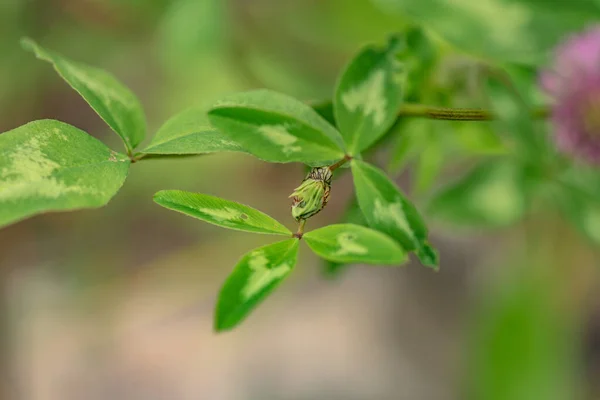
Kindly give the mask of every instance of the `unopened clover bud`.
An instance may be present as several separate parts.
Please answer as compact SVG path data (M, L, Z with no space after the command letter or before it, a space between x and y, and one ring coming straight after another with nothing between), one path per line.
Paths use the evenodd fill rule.
M327 167L313 168L301 184L289 197L293 199L292 206L292 216L298 221L308 219L322 210L327 203L330 194L332 171Z
M600 164L600 25L567 38L556 50L554 64L542 73L540 82L544 91L554 99L552 114L555 142L558 148L563 151L591 163Z

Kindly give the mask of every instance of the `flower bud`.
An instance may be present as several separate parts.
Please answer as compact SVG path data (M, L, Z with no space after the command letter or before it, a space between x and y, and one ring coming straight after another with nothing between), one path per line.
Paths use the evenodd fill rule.
M308 219L322 210L327 203L330 193L332 173L328 167L313 168L301 184L289 197L293 199L292 206L292 216L298 221Z

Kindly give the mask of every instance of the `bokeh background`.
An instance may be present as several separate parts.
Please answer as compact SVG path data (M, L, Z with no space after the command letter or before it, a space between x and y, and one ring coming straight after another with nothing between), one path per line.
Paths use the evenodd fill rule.
M522 221L500 229L459 229L431 220L432 240L441 251L441 272L435 273L414 262L401 268L352 266L333 277L323 274L323 264L304 247L295 273L236 330L219 336L212 332L212 310L219 287L242 254L271 238L224 230L160 208L152 202L152 194L161 189L179 189L212 194L251 205L293 226L287 197L303 178L304 166L267 164L243 154L231 154L144 161L133 165L125 186L104 209L41 215L0 230L1 398L20 400L141 399L145 400L390 399L432 400L471 399L600 399L600 272L597 252L553 211L535 207ZM119 140L81 98L58 77L51 68L20 49L19 38L26 35L68 57L110 70L140 97L149 120L149 137L171 115L193 105L208 105L226 93L265 86L310 101L330 98L339 70L363 44L383 41L391 32L403 32L413 20L384 6L388 1L350 0L5 0L0 3L0 131L7 131L34 119L53 118L73 124L121 151ZM431 191L459 174L467 155L493 153L498 146L485 123L442 125L427 136L435 145L423 162L395 165L398 181L421 207ZM469 62L444 48L447 55L439 79L465 105L469 105ZM329 207L309 222L314 227L337 221L353 193L348 175L335 181ZM499 7L491 0L476 5L482 16L493 16L495 32L504 19L509 33L516 23L513 9ZM393 140L371 156L382 166L387 166ZM538 7L557 7L564 3L559 0L533 3ZM519 42L509 36L504 45Z

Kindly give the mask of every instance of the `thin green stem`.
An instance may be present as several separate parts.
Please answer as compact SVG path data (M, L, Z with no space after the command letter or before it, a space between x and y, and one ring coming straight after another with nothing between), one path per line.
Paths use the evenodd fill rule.
M497 118L491 111L483 109L473 108L456 108L438 107L419 104L406 103L401 106L398 115L400 117L420 117L432 119L443 120L468 121L489 121ZM537 119L542 119L546 118L550 115L548 108L544 107L541 107L531 110L531 117Z
M147 154L137 153L135 154L130 156L131 163L135 163L140 160L147 156L145 155Z
M135 156L135 155L132 148L126 143L125 142L126 153L127 155L132 161Z
M405 103L400 106L398 113L398 117L417 117L441 120L472 121L488 121L497 119L497 116L490 110L479 108L460 108L440 107L414 103ZM535 119L547 119L550 115L550 109L546 106L539 106L531 109L531 117ZM332 107L331 102L328 101L324 102L311 104L312 107L318 110L326 110Z
M306 221L305 219L301 219L299 222L299 224L296 234L295 232L292 236L296 238L301 239L304 233L305 223L306 225Z

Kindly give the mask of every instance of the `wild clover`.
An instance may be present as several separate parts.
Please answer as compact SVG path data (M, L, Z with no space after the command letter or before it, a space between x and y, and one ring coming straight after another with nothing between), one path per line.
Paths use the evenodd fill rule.
M411 252L428 268L439 269L439 255L430 242L426 219L389 171L379 167L382 153L390 154L390 166L414 164L420 190L432 186L450 156L442 151L441 140L466 141L446 120L476 122L480 142L467 142L468 149L478 157L471 170L451 183L428 192L427 217L459 225L497 227L513 224L526 214L533 200L543 199L560 208L591 239L600 244L600 231L590 228L590 216L600 215L598 191L582 185L581 176L595 173L556 155L536 120L545 118L549 112L532 94L531 83L539 71L522 65L534 62L525 55L520 64L505 64L503 68L470 60L478 73L481 98L487 99L491 109L447 107L410 103L405 100L432 101L447 98L447 88L437 80L436 69L443 68L443 54L422 30L410 27L404 34L395 35L383 46L366 46L348 64L338 78L332 101L313 106L292 97L266 89L230 94L207 109L190 108L171 118L158 130L144 149L139 147L147 132L144 112L136 96L109 73L65 58L25 38L23 46L51 64L65 81L82 96L124 143L125 153L116 152L84 132L64 122L42 119L0 134L0 227L40 213L105 206L123 184L132 164L166 156L210 154L216 152L248 153L268 163L304 163L311 171L291 194L294 229L250 206L210 195L173 190L156 192L153 200L159 205L218 226L240 231L282 236L282 240L247 252L239 261L220 291L215 312L216 331L233 329L295 269L301 240L334 271L347 264L402 265ZM541 76L542 86L552 99L552 119L558 148L594 164L600 160L600 121L600 31L595 27L561 44L554 66L546 66ZM309 219L324 209L331 194L333 174L351 173L354 190L342 223L311 229ZM546 191L549 187L554 193L549 201Z

